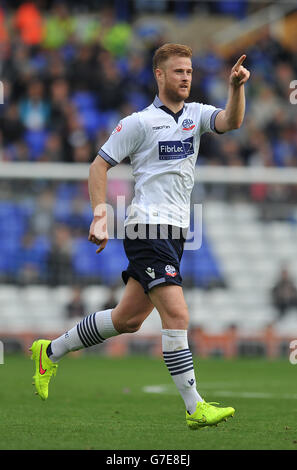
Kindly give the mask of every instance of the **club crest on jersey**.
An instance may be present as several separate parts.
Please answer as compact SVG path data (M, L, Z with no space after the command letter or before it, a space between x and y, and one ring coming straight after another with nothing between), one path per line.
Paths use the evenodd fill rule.
M121 131L122 127L122 123L120 121L119 123L116 127L112 132L112 135L117 133Z
M192 130L195 126L195 125L191 119L184 119L182 123L183 129L184 130Z
M166 275L170 276L171 277L175 277L177 274L175 267L171 265L166 265L165 268Z
M159 141L159 160L165 160L180 159L188 157L190 155L194 154L194 149L193 136L181 141Z

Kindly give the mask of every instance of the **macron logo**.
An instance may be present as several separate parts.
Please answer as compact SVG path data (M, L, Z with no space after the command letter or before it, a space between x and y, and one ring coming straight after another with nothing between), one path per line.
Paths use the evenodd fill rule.
M193 136L181 141L159 141L159 159L161 160L180 159L185 158L190 155L194 154Z
M153 268L148 267L145 271L152 279L155 279L155 272Z

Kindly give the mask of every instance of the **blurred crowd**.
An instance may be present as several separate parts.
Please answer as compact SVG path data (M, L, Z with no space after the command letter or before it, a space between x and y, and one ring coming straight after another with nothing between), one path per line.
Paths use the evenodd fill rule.
M115 8L105 6L92 14L79 15L64 2L56 2L47 10L39 9L38 3L24 2L14 10L0 9L1 75L4 88L4 104L0 107L2 122L0 132L0 158L5 161L91 162L121 117L146 107L153 99L156 91L151 64L152 54L156 48L167 40L157 26L133 27L134 23L118 19L119 13ZM247 58L245 65L251 72L251 79L246 87L247 101L247 111L244 125L240 132L231 132L222 137L207 135L202 139L199 164L238 166L267 166L288 167L297 166L297 126L296 109L290 102L291 84L297 73L297 56L269 34L269 30L263 30L262 38L246 50ZM237 55L223 60L211 42L208 48L193 58L194 71L191 99L221 107L226 104L228 75Z
M17 162L25 161L90 163L121 118L150 104L154 98L156 91L151 62L154 50L169 39L155 22L137 27L125 17L124 8L128 1L123 0L112 7L102 1L102 8L78 14L77 2L26 2L6 1L0 9L0 74L4 89L4 104L0 106L0 161ZM126 263L120 248L113 240L114 258L101 256L99 264L87 236L91 215L87 184L46 183L38 182L18 185L1 182L0 195L0 224L3 228L0 237L0 281L24 284L46 282L53 286L67 282L71 284L82 277L87 280L100 277L105 283L108 275L110 285L119 277L119 262ZM290 84L297 75L297 54L281 43L265 28L256 43L226 59L221 57L214 44L210 42L204 51L193 57L194 74L190 100L211 104L222 108L226 105L229 73L239 54L247 54L245 65L251 72L251 78L246 86L247 107L244 125L239 132L234 131L222 136L206 134L201 141L199 165L212 165L268 167L295 167L297 162L297 122L296 107L290 101L291 89ZM275 218L289 220L292 212L285 212L282 203L296 200L296 188L278 185L253 185L251 189L252 200L266 202L262 215L265 220ZM205 287L225 283L210 249L202 253L195 285ZM128 205L132 196L130 183L114 180L108 186L107 200L114 205L117 195L125 195ZM149 2L145 0L134 0L135 13L145 6L159 8L170 2ZM176 2L175 14L187 17L184 7L192 2ZM228 8L245 2L210 2L211 10L226 3ZM280 214L276 217L276 204L280 204ZM235 12L240 18L245 12L239 9ZM221 190L220 185L215 185L216 195ZM269 213L272 203L273 215Z

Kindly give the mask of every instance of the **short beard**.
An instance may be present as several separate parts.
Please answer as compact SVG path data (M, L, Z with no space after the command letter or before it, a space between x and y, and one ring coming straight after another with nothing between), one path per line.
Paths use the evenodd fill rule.
M164 93L168 99L172 102L177 103L183 102L184 100L188 98L190 93L185 97L181 97L175 90L169 87L168 87L164 89Z

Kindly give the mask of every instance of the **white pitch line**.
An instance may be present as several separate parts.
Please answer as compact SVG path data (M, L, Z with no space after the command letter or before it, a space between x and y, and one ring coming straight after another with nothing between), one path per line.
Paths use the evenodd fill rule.
M155 385L151 386L146 386L142 388L142 392L143 390L145 393L164 394L177 395L178 393L177 389L174 388L170 385Z
M283 394L274 393L256 392L244 392L225 390L211 390L211 393L218 396L227 397L241 398L256 399L290 399L297 400L297 394L291 394L287 393ZM178 391L174 386L167 384L165 385L162 384L158 385L151 385L143 387L142 391L146 393L162 394L173 395L178 395ZM201 388L206 388L205 386Z
M222 391L214 391L213 393L219 396L234 397L244 398L267 399L291 399L296 400L297 398L297 394L285 394L254 392L244 392Z

